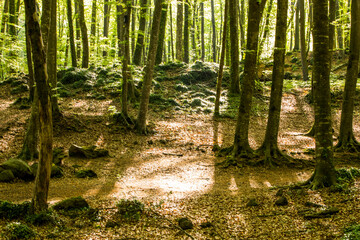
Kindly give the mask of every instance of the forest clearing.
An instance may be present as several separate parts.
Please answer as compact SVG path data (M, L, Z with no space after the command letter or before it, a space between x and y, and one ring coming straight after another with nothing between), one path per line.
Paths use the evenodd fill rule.
M116 1L44 0L40 3L35 0L0 0L1 15L0 36L0 239L264 239L360 239L360 164L359 157L360 111L359 107L360 5L359 0L208 0L120 0Z

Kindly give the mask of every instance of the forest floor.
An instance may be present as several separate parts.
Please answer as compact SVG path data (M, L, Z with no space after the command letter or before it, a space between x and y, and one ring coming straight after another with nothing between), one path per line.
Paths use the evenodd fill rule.
M234 99L223 95L222 118L214 119L211 114L198 108L182 107L183 102L192 102L195 92L174 92L175 80L162 83L162 95L173 97L181 106L177 108L163 108L152 103L149 114L149 120L153 133L146 136L139 135L125 127L114 125L109 112L110 105L120 109L119 102L107 97L103 100L89 99L84 93L74 97L61 98L60 105L65 120L54 124L54 146L69 149L70 145L95 145L108 149L111 156L92 159L68 157L63 160L64 177L50 180L49 205L70 197L83 196L91 207L100 210L97 221L59 216L62 220L61 226L53 225L33 227L38 234L38 239L186 239L190 238L177 228L177 219L187 216L193 223L195 228L185 231L195 239L340 239L345 228L360 222L360 182L356 181L346 192L332 192L328 189L315 190L305 189L285 190L284 194L290 203L285 206L275 206L277 187L305 181L310 177L313 171L313 150L315 146L314 138L303 136L313 124L312 107L304 99L310 88L310 83L305 83L300 80L285 80L279 137L279 147L286 154L309 164L299 166L267 168L260 166L251 166L223 168L216 164L225 160L212 152L212 145L217 144L223 147L232 145L236 117L236 107L229 107ZM19 95L9 95L10 85L0 87L0 162L16 156L21 149L30 109L19 110L13 103ZM249 137L251 146L255 149L261 145L265 132L269 98L269 83L265 82L261 98L254 98ZM136 199L145 204L146 210L137 222L121 222L118 226L106 227L106 223L116 215L116 204L122 199ZM18 203L31 200L34 183L19 181L11 183L0 183L0 199ZM329 218L305 219L303 212L317 209L306 206L308 201L327 207L336 207L341 211ZM359 155L336 154L336 167L360 167ZM341 103L333 100L334 137L338 135ZM77 168L95 170L97 178L80 179L73 176ZM359 105L355 107L354 131L357 137L360 133ZM0 220L0 235L4 230L8 220ZM256 199L258 206L248 207L247 203L252 198ZM130 115L136 116L136 108L130 108ZM207 104L205 97L200 95L203 107ZM210 221L210 226L201 226ZM215 88L205 87L211 91Z

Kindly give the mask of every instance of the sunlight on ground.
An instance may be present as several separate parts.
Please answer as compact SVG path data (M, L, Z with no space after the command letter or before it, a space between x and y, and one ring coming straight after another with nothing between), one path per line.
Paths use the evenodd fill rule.
M111 195L117 198L127 198L131 197L144 198L163 198L170 194L172 198L178 199L182 199L191 195L205 193L211 189L214 181L214 166L210 165L208 160L189 161L188 159L176 158L161 158L154 161L141 164L136 167L132 167L127 169L123 176L120 176L118 180L115 184L114 189Z
M75 99L71 99L69 103L69 108L73 110L76 113L91 116L101 116L106 112L111 101L103 101L97 100L91 101L87 100Z
M10 107L13 102L14 101L6 101L3 99L2 98L0 105L0 111L3 111Z

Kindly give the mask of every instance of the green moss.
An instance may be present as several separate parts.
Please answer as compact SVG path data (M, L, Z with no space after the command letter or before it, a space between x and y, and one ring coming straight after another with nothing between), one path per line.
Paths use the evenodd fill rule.
M13 222L6 225L5 232L6 239L10 240L29 239L33 239L36 235L36 233L31 228L24 224L17 222Z
M6 201L0 201L0 218L12 220L13 219L18 219L22 218L27 215L28 212L30 208L30 202L25 202L20 204L16 204Z
M80 170L76 172L75 171L75 176L78 178L96 178L97 176L97 174L92 170L86 169L84 170Z
M345 229L344 234L344 236L340 239L343 240L356 240L360 239L360 224L355 224Z
M12 94L17 94L25 92L27 92L29 88L26 84L23 84L19 85L13 88L10 92Z
M118 214L123 218L132 221L137 221L140 219L141 215L144 211L145 207L144 208L144 204L137 200L133 200L121 199L120 202L118 202L116 206L117 206Z
M89 206L85 199L83 197L79 196L80 197L73 197L59 202L53 206L53 209L58 210L65 210L65 211L77 209L81 209L88 208Z

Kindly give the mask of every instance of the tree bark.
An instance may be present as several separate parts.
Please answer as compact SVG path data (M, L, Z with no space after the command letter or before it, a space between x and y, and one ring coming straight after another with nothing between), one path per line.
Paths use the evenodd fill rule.
M184 39L183 37L184 45L184 61L185 63L189 63L190 59L189 58L189 34L190 14L190 9L189 11L190 5L189 7L190 3L189 0L185 0L185 4L184 21Z
M332 59L335 42L335 27L334 22L336 18L336 0L329 0L329 46L330 70L331 72L332 64Z
M170 20L170 35L171 39L170 40L171 48L171 52L172 60L176 59L175 58L174 44L173 31L173 24L172 9L172 5L170 1L169 5L170 3L170 18L169 16Z
M240 156L240 157L252 155L253 151L249 145L248 136L249 125L250 117L250 113L255 82L256 77L257 73L257 56L259 33L259 27L266 0L262 0L261 2L255 0L251 0L249 3L249 11L247 33L247 45L244 68L244 77L242 85L241 95L237 121L235 135L234 140L233 153L233 157Z
M177 5L177 10L176 35L176 59L179 61L183 61L183 38L182 40L183 34L183 0L177 0L178 4Z
M123 0L123 4L126 10L123 14L124 24L123 32L124 40L124 57L122 61L123 66L122 71L123 75L122 92L122 113L127 119L128 115L128 108L127 104L128 100L128 83L130 79L130 72L128 67L128 63L130 58L130 31L131 11L132 9L131 2L127 0Z
M157 65L161 63L163 58L164 47L165 37L166 24L167 16L167 10L168 6L167 2L164 2L162 6L162 10L161 14L159 36L158 45L156 55L155 65Z
M205 60L205 32L204 34L205 29L204 15L204 2L201 2L200 5L200 10L201 26L201 61L204 62Z
M266 13L266 16L264 30L263 34L259 47L258 59L260 59L263 49L265 43L270 30L270 17L272 9L273 4L273 0L270 0L268 6Z
M330 97L330 85L329 76L330 72L329 65L329 27L328 0L313 0L314 16L314 40L313 44L314 52L313 78L314 80L314 99L315 121L315 145L316 143L315 157L317 161L314 174L311 180L311 187L314 189L330 186L336 183L335 168L333 164L333 142Z
M339 21L336 29L337 35L337 43L338 43L337 47L339 50L339 54L342 59L344 56L344 52L343 47L344 49L343 42L343 33L341 25L342 25L342 21L341 20L337 20ZM342 14L341 11L342 13L340 6L340 1L338 0L336 0L336 19L340 19Z
M5 0L3 10L1 23L1 27L0 31L1 33L5 33L5 27L8 21L9 4L9 0Z
M294 46L293 51L299 51L300 47L299 49L300 42L299 21L300 10L299 7L299 1L297 1L295 13L295 20L294 37Z
M299 0L298 4L300 11L300 41L301 55L302 69L303 79L304 81L308 81L308 65L307 58L306 43L305 24L305 15L304 0Z
M240 35L241 53L240 60L242 61L244 58L244 52L243 52L245 49L245 1L243 0L241 0L239 19L240 19Z
M216 30L215 17L214 0L211 0L211 13L212 31L212 56L213 62L216 62ZM234 5L235 11L237 8L235 6L237 5Z
M35 187L32 202L32 211L36 213L43 211L47 209L47 200L49 188L52 156L52 122L51 105L47 75L45 49L44 51L42 40L40 26L36 11L36 5L35 0L25 0L26 23L29 28L32 50L36 83L36 87L38 92L39 105L40 127L40 155L39 164L35 181Z
M133 61L132 59L133 64L139 66L141 63L143 46L144 42L145 31L146 25L146 15L148 7L147 4L147 0L140 0L140 16L138 33L137 37L137 41L135 46L135 50L133 56Z
M240 93L240 85L239 64L240 64L239 59L239 45L238 30L237 9L236 5L237 1L238 0L230 0L229 5L232 6L229 10L230 32L230 46L231 52L230 56L231 60L230 71L231 84L229 90L231 94L236 94Z
M88 68L89 66L89 45L88 38L87 29L85 21L84 6L84 0L78 0L79 12L79 20L81 33L82 39L82 68Z
M69 28L69 32L70 48L71 53L72 67L77 67L77 61L75 45L74 37L74 33L72 15L72 9L71 0L67 0L67 16Z
M336 146L336 150L344 152L346 151L353 152L360 152L360 144L355 138L353 131L353 118L355 94L358 75L359 71L358 67L359 63L360 39L360 4L357 0L353 0L351 8L351 24L350 45L350 49L349 58L346 77L344 93L344 99L342 105L341 119L339 141Z
M153 74L154 67L155 63L155 55L157 48L158 35L160 26L160 19L162 7L163 0L155 0L155 7L153 16L153 20L150 39L150 43L144 77L142 91L138 115L136 123L136 128L139 133L146 134L147 130L146 129L146 122L148 109L149 99Z
M104 21L103 36L105 39L105 48L108 48L107 47L108 41L109 27L110 17L110 13L111 7L109 3L109 0L104 0ZM103 50L103 56L106 57L108 55L107 50L108 49L104 49L106 50Z
M214 116L219 116L220 114L219 108L220 102L221 88L223 75L223 71L226 49L227 28L228 17L229 7L229 0L225 0L224 18L223 25L223 32L221 50L221 54L220 59L218 76L217 80L216 93Z
M31 44L28 32L28 28L26 24L25 25L25 30L26 46L26 50L27 62L29 79L28 83L29 87L29 101L32 102L33 102L34 98L34 80L34 74L32 60L31 48Z
M97 0L92 0L92 6L91 19L91 23L90 40L91 38L90 42L92 49L94 46L96 37L96 33L97 15Z
M287 17L288 0L278 1L277 10L274 55L274 63L273 68L271 92L268 119L264 142L257 152L263 156L264 156L264 164L268 166L281 165L282 161L287 160L287 158L278 148L278 135L280 119L282 95L284 73L284 69L286 46Z
M16 0L9 0L9 23L8 21L9 28L8 26L9 31L9 35L13 37L16 36L16 13L15 8L16 10L15 1Z

